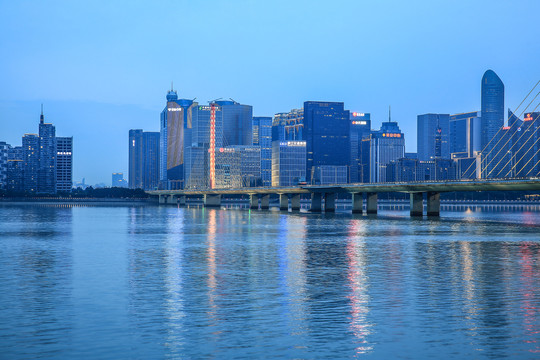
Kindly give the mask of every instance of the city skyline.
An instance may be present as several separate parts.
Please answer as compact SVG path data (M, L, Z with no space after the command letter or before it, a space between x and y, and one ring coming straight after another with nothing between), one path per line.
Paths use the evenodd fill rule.
M341 3L333 7L314 2L262 4L239 2L235 7L216 1L207 7L197 4L182 3L118 7L58 2L29 6L2 2L0 29L11 36L0 39L0 45L8 56L0 60L0 74L5 81L0 93L0 131L3 141L17 145L39 115L39 104L44 103L46 116L62 131L57 136L73 136L76 142L74 180L86 179L88 183L109 182L111 172L127 172L127 129L143 128L147 131L159 131L159 114L163 106L163 97L173 79L180 98L197 98L199 103L221 97L253 105L253 116L269 116L300 107L304 101L344 102L350 111L370 112L374 130L386 120L388 105L392 105L394 118L406 136L406 152L416 151L416 116L429 113L459 113L479 111L481 107L480 84L482 74L488 69L495 71L505 85L505 108L514 110L540 76L540 69L535 65L539 50L530 44L535 44L534 32L521 31L519 24L534 23L540 4L530 1L511 3L481 1L473 4L466 2L450 5L427 2L376 4ZM194 44L187 47L170 45L170 33L175 36L194 38ZM203 27L208 21L224 30L218 36ZM324 46L302 46L308 39L315 39ZM163 56L159 50L166 47L171 52ZM17 26L23 17L28 26ZM96 149L95 140L103 144ZM95 30L94 23L103 25Z

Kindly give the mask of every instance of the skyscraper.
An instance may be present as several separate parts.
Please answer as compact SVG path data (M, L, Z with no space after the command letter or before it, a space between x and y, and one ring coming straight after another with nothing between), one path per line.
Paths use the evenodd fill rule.
M55 128L52 124L44 122L43 108L40 116L39 133L39 145L38 149L39 155L38 181L37 192L51 194L56 193L56 182L57 178L56 165L56 158L57 154L56 143L56 135Z
M272 142L272 186L290 186L297 185L301 182L305 182L306 176L306 141L283 141L277 140Z
M10 191L19 192L24 192L24 154L22 146L16 146L9 149L8 153L7 166L7 184L6 189Z
M131 189L143 188L143 129L133 129L129 131L129 173L128 184Z
M223 119L223 146L238 145L252 145L252 106L241 104L233 100L216 100L214 103L221 107Z
M185 147L189 146L192 142L184 140L190 139L192 125L191 116L192 112L193 100L185 99L178 99L177 93L171 88L166 97L167 103L161 114L160 129L160 180L162 188L171 189L182 189L184 186L184 155Z
M430 114L417 115L417 147L418 159L421 161L426 161L435 159L435 157L450 158L449 135L449 114ZM437 154L437 150L439 150L438 157Z
M495 138L504 125L504 85L499 77L491 70L487 70L482 77L481 90L481 140L482 162L482 177L491 177L496 163L498 163L498 159L495 158L493 149L498 139Z
M72 177L73 167L73 137L57 137L56 140L57 151L56 182L56 187L57 191L67 192L71 191L73 183Z
M11 146L5 142L0 142L0 189L6 189L7 185L8 162L8 157L9 151L11 148Z
M362 165L362 138L369 137L371 130L371 125L370 114L368 113L350 112L350 171L349 178L351 183L362 182L364 169Z
M370 168L369 172L370 176L370 182L375 183L387 181L386 177L387 173L386 168L391 161L394 161L404 157L405 153L405 144L404 135L401 131L397 123L389 120L388 122L383 122L380 130L372 132L369 139L369 164Z
M304 138L307 150L306 171L307 183L311 182L312 173L315 167L323 165L336 166L349 166L350 160L350 126L349 111L344 109L344 104L341 102L326 102L308 101L304 103Z
M253 117L253 124L252 128L253 132L253 145L259 146L261 149L261 175L263 186L271 186L271 174L272 152L272 117Z
M25 192L37 193L38 189L38 178L40 154L39 153L39 136L36 134L25 134L22 139L23 157L23 187Z
M481 133L480 128L481 116L480 112L475 111L473 112L463 113L450 115L449 120L449 150L452 158L470 158L477 155L475 154L481 150Z

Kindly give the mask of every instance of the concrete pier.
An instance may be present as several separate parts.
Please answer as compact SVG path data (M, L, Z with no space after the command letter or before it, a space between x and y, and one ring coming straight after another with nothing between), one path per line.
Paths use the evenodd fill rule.
M410 216L420 217L423 216L423 193L419 192L415 193L410 193Z
M289 205L289 198L287 194L279 194L280 204L280 210L284 211L288 211Z
M432 216L436 217L440 216L440 193L438 192L428 192L427 195L427 216Z
M221 195L217 194L205 194L204 197L204 206L207 207L221 207Z
M291 196L291 210L295 211L299 211L301 207L300 199L301 200L300 194L294 194L292 195Z
M259 203L259 198L257 194L250 194L250 209L254 210L258 210L259 206L258 201Z
M377 204L377 197L378 199L377 193L366 193L367 204L366 205L367 214L377 214L378 207Z
M269 208L269 204L270 196L269 194L265 194L260 197L261 203L261 210L268 210Z
M361 214L363 213L363 194L361 193L353 193L352 196L352 213Z
M179 196L178 196L177 200L177 204L180 206L185 206L186 204L186 197L185 195L181 195Z
M335 212L335 204L336 194L334 193L325 193L324 211L327 212Z
M320 193L312 193L311 196L311 206L310 211L313 212L321 212L322 208L322 194Z

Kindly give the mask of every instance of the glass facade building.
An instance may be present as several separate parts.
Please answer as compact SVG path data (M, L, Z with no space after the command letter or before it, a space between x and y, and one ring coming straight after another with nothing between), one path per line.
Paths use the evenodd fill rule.
M380 130L372 132L369 139L369 169L370 182L373 183L387 182L386 175L387 175L386 168L390 162L404 157L405 153L405 141L404 136L396 122L383 122Z
M298 185L306 180L306 141L278 141L272 141L272 186L289 186Z
M494 167L496 163L499 163L500 159L495 157L493 150L499 138L495 138L504 124L504 85L499 77L491 70L487 70L482 77L481 88L481 140L482 162L482 177L486 178L491 177L496 169Z
M253 145L260 147L261 155L261 166L260 164L261 171L262 185L266 187L271 186L271 174L272 152L272 117L253 117L253 124L252 128L253 132Z
M310 184L314 167L325 165L344 166L349 166L350 162L350 116L349 111L344 109L344 104L341 102L324 102L308 101L304 103L304 134L303 138L306 142L306 172L307 182Z
M350 161L349 182L354 183L361 182L364 177L365 167L363 166L362 155L362 139L369 137L371 130L371 121L369 113L350 112Z
M138 188L146 190L154 190L158 188L159 184L159 170L160 132L145 132L140 129L133 129L129 131L129 174L128 183L130 188L134 189Z
M449 114L430 114L417 115L417 149L418 159L421 161L426 161L435 159L437 157L450 158L449 133Z
M56 193L56 189L57 173L56 168L57 164L56 133L55 128L52 124L44 122L43 112L40 117L39 132L39 143L38 148L39 156L38 181L37 192L40 193L52 194Z

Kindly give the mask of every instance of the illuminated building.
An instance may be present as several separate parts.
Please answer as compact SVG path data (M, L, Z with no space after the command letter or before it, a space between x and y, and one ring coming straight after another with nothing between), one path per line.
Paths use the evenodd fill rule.
M348 182L348 167L344 165L322 165L313 167L313 173L312 184L318 185L339 184L343 184Z
M272 117L253 117L253 124L252 128L253 134L253 145L259 146L261 150L261 170L262 186L271 186L271 174L272 152Z
M112 177L111 186L114 187L121 187L123 188L128 187L127 181L124 178L123 173L119 172L120 173L112 173Z
M38 148L39 156L38 177L37 192L42 193L51 194L56 193L56 182L57 178L56 165L56 158L57 154L56 145L56 135L55 128L52 124L44 122L43 110L42 110L39 127L39 146Z
M143 129L133 129L129 131L129 172L128 183L130 188L135 189L139 188L142 189L143 187L142 177L143 177ZM113 184L114 182L114 173L113 175ZM123 173L122 176L123 179Z
M500 158L495 158L495 152L493 150L499 138L495 138L499 131L504 125L504 85L499 77L491 70L487 70L482 77L481 88L481 124L480 128L481 132L482 168L482 177L493 177L498 170L494 168L495 164L499 163Z
M71 191L73 183L72 179L73 159L73 137L56 137L56 144L57 155L56 162L57 160L56 172L56 188L58 192L67 192Z
M480 126L481 116L479 111L464 113L449 115L449 150L452 158L474 157L481 149L481 143L480 134L481 136Z
M426 161L435 159L435 157L450 158L449 135L449 114L430 114L417 115L417 149L418 159L421 161ZM437 157L437 155L437 150L441 151Z
M8 154L11 147L10 145L5 142L0 142L0 189L6 189L7 184L8 162Z
M17 192L21 192L24 191L24 154L22 146L11 147L8 151L7 168L7 183L6 190Z
M540 173L540 112L533 112L529 113L525 113L522 124L517 130L518 133L516 143L513 147L513 152L515 155L513 169L512 173L502 175L521 177L537 177Z
M296 185L306 180L306 141L281 141L277 140L272 142L272 186L289 186Z
M238 145L252 145L253 138L252 127L252 106L248 105L244 105L232 100L216 100L214 103L221 108L223 121L223 137L222 142L223 146Z
M39 152L39 136L36 134L25 134L22 139L23 157L23 188L25 192L36 193L38 188L38 182L39 160L40 159Z
M344 109L344 104L341 102L326 102L308 101L304 103L304 122L303 138L306 142L306 179L308 183L311 183L312 174L315 167L324 165L345 166L349 166L350 162L350 120L349 111Z
M362 138L369 137L371 130L371 122L369 113L350 112L350 167L349 178L351 183L363 182L364 174L367 170L365 165L362 160Z
M217 149L216 152L215 184L214 188L237 188L261 186L260 151L260 147L251 145L234 145Z
M399 128L398 124L389 120L388 122L383 122L380 130L371 132L369 139L369 161L370 171L369 169L370 182L375 183L386 182L386 167L390 162L404 157L405 151L405 142L404 135Z
M166 96L167 102L166 106L161 113L160 120L160 148L159 152L160 160L159 168L160 174L160 186L167 189L182 189L184 186L184 155L185 147L189 146L191 142L189 140L191 134L192 108L194 105L193 100L185 99L179 99L175 90L171 89Z

